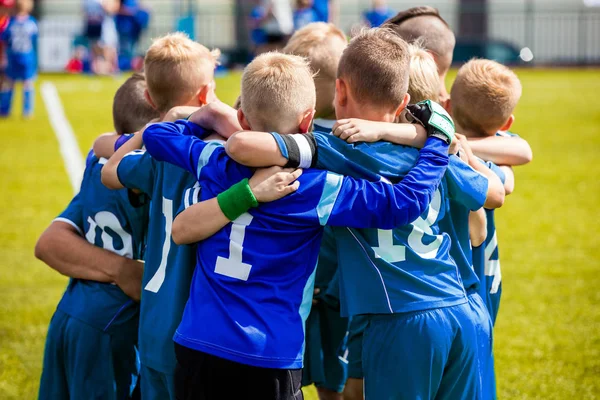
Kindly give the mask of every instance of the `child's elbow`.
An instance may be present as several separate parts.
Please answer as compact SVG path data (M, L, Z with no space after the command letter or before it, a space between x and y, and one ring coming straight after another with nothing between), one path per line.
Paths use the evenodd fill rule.
M242 135L238 134L233 134L227 141L225 146L227 154L233 159L239 163L243 163L245 159L244 155L248 152L244 151L246 147L245 140Z
M116 175L116 169L112 164L111 166L110 161L101 169L101 180L102 184L108 188L113 190L122 188L118 183L118 179Z
M185 227L182 223L178 223L178 220L176 219L173 224L171 233L172 237L174 243L178 245L186 245L194 242L189 240L188 233Z
M503 187L499 188L499 189L491 191L488 195L484 206L488 209L494 209L502 207L504 203L505 197L505 192Z
M470 231L470 238L472 247L477 247L481 246L484 242L487 236L487 227L484 226L477 229L474 229Z

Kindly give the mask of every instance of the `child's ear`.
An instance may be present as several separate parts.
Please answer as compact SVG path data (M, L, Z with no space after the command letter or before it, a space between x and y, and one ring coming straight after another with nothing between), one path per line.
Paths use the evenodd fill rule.
M148 90L147 89L144 91L144 95L146 100L151 106L153 108L156 110L157 110L157 108L150 95Z
M513 124L515 120L515 118L513 114L511 114L507 121L505 123L499 130L502 131L508 131L511 127Z
M307 133L310 129L312 121L314 117L316 110L314 109L310 109L312 110L307 110L304 114L302 119L299 125L299 133Z
M208 104L216 100L216 96L214 91L215 87L214 81L211 81L210 83L201 88L199 92L198 93L198 101L201 106Z
M238 121L243 130L250 130L252 129L246 118L246 117L241 108L237 110L237 115Z
M341 79L336 79L336 93L335 100L338 104L339 105L343 107L346 106L348 99L347 86L345 82Z
M447 111L449 115L452 115L451 108L451 99L449 98L444 101L441 102L442 107Z
M407 93L406 93L403 98L402 102L398 107L395 112L395 117L398 117L401 113L406 107L409 104L410 100L410 95Z

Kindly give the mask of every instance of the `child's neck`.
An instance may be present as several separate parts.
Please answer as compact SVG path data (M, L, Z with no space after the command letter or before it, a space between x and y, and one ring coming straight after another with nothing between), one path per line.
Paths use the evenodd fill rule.
M19 18L25 18L29 16L29 13L25 12L20 12L16 14L16 17Z
M483 133L473 129L467 129L462 127L458 124L455 121L455 131L469 138L477 138L489 136Z

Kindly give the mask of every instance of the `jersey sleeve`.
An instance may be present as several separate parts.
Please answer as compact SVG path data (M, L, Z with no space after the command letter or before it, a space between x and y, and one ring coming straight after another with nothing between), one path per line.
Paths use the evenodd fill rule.
M447 179L448 193L449 197L473 211L480 209L485 203L487 197L488 183L488 178L475 170L457 156L454 155L450 157L449 166L446 175Z
M435 191L438 187L448 166L448 146L442 140L435 138L429 138L421 151L417 164L410 171L403 180L394 185L384 181L372 182L346 177L332 173L327 173L326 181L321 198L317 207L317 214L321 225L344 226L358 228L372 228L389 229L410 223L420 216L427 208Z
M82 190L73 198L69 204L54 220L54 221L67 223L72 226L77 230L79 234L83 236L83 199Z
M486 162L484 162L486 166L492 170L499 178L501 180L502 184L505 184L506 178L506 176L503 170L498 166L494 163L490 161Z
M186 189L184 193L182 204L180 206L175 215L176 216L191 206L195 204L199 203L201 190L200 184L197 181L193 186Z
M145 150L134 150L123 157L119 163L117 170L118 178L122 185L130 189L136 189L146 194L151 198L153 197L153 190L156 173L156 161Z
M147 127L143 134L143 139L147 152L159 161L165 161L177 166L189 172L198 177L200 171L198 167L200 160L208 159L203 154L204 149L210 144L197 138L205 136L206 131L197 125L185 120L181 120L174 122L165 122L153 124Z

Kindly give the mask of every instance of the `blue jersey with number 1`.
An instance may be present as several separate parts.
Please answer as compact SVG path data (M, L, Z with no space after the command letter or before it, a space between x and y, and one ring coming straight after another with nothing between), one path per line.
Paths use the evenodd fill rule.
M449 254L450 244L449 236L440 230L438 223L445 213L447 199L455 199L474 211L482 206L487 192L487 179L456 157L452 155L445 178L433 198L428 210L413 223L387 230L335 228L334 233L337 242L342 315L407 312L464 303L466 299L456 264ZM317 144L317 167L376 181L383 179L397 181L414 165L418 150L385 142L349 144L327 133L315 132L314 136ZM286 153L282 141L278 140L282 153Z
M388 228L406 223L419 215L430 200L447 166L447 145L437 138L430 138L421 153L419 162L399 185L359 181L328 172L308 169L299 179L300 188L293 194L249 211L198 245L197 265L184 315L174 340L183 346L241 363L266 368L301 368L304 345L304 324L311 305L315 269L324 225L364 227L377 226ZM144 142L148 151L161 160L169 161L196 174L202 187L201 200L211 198L243 179L252 176L252 170L236 163L228 157L223 146L207 143L191 136L198 127L186 121L150 125L144 132Z
M141 259L143 255L145 232L147 221L147 206L141 203L137 206L133 206L130 200L130 195L126 189L115 191L107 189L101 182L100 172L107 159L98 159L93 155L86 168L80 191L68 207L56 220L73 224L90 243L128 258ZM137 323L139 306L116 286L111 284L72 278L57 308L69 315L105 332L110 332L127 323Z
M199 199L200 188L194 176L186 171L170 164L158 161L141 149L128 154L120 162L117 171L120 182L128 188L140 190L151 198L148 231L148 248L145 255L145 266L142 284L142 298L140 316L139 345L140 359L143 365L167 374L174 374L176 362L172 339L175 330L180 321L188 295L194 266L195 246L178 246L172 241L171 234L172 223L176 213L182 204L189 206Z

